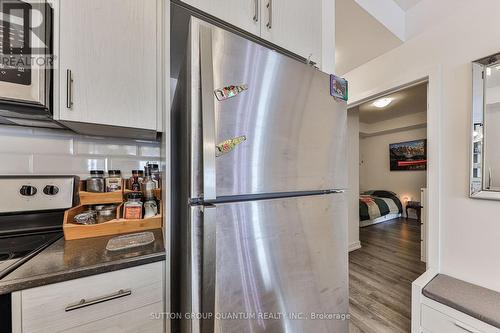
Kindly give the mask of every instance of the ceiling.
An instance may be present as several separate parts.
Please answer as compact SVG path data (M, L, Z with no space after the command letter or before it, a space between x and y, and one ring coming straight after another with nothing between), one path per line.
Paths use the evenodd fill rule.
M359 111L359 119L361 123L371 124L407 115L423 112L427 110L427 83L423 83L379 98L389 97L394 100L386 108L378 108L373 105L373 102L379 99L376 99L362 104L358 107Z
M392 0L400 7L405 11L409 10L410 8L414 6L419 2L422 0Z
M353 0L336 0L336 74L343 75L353 69L401 45L403 42L390 31L381 23L366 11ZM414 2L417 0L401 0L398 2L405 3Z

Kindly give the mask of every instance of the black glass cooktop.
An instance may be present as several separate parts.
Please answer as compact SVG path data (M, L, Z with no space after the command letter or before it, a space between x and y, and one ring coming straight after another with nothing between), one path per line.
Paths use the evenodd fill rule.
M51 232L47 232L36 234L32 234L6 237L0 238L0 279L4 277L37 254L42 250L63 236L62 231L55 231Z
M8 274L52 243L63 236L62 225L64 211L49 211L45 212L37 212L17 214L10 214L0 215L0 279L4 277Z

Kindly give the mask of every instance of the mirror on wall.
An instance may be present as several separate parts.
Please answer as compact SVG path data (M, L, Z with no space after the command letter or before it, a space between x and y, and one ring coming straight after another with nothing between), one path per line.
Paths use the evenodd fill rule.
M496 200L500 200L500 54L498 54L473 62L473 93L472 128L470 192L471 197L478 198Z

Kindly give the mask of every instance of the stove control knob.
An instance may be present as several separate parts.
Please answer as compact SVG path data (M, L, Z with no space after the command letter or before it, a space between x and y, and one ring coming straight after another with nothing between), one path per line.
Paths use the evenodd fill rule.
M58 194L59 190L59 188L57 186L53 185L46 185L44 189L43 188L43 193L50 196L54 196L54 195Z
M33 186L29 185L23 185L20 190L20 194L23 196L27 196L29 197L34 196L37 192L37 188Z

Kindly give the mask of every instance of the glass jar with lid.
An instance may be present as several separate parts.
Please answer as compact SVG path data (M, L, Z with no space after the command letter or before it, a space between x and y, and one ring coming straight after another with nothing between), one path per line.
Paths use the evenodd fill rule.
M86 191L89 192L93 192L98 193L105 192L105 184L104 171L102 170L91 170L90 172L90 176L86 181Z
M107 192L111 192L118 191L122 189L122 182L121 171L119 170L109 170L108 173L108 178L106 178L106 190Z
M142 194L137 192L132 192L127 195L127 200L124 204L123 207L123 218L126 219L142 219L143 207L142 198Z

